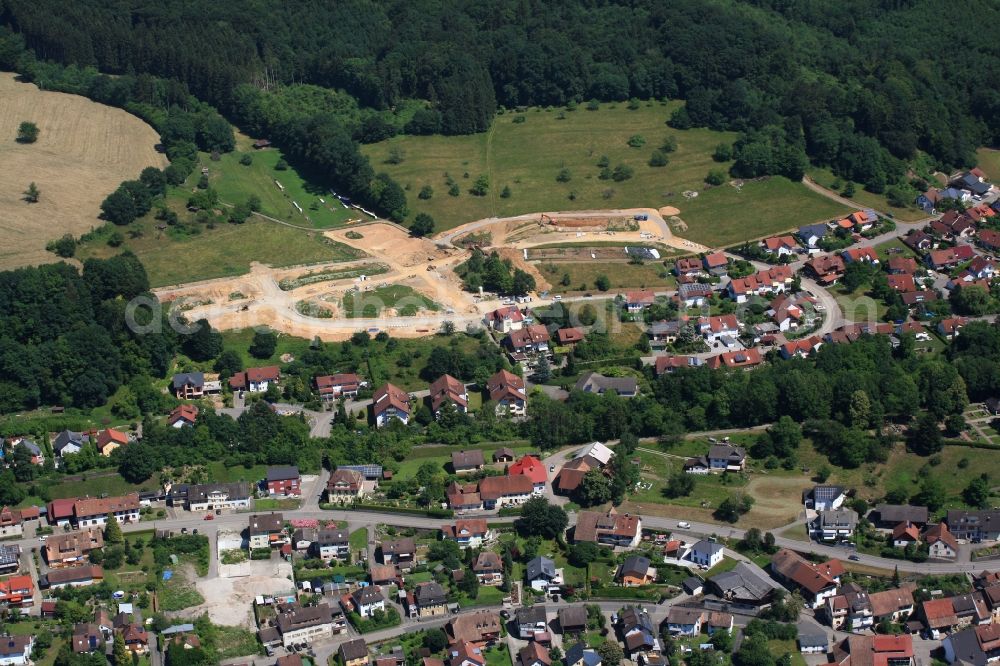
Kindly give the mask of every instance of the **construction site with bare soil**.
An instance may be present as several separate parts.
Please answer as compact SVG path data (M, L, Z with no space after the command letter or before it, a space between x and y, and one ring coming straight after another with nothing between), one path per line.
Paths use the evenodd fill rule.
M363 252L363 259L278 269L255 262L247 275L209 280L155 290L159 299L179 309L188 320L206 319L219 330L265 326L298 337L343 340L360 330L372 332L387 330L398 337L418 337L439 331L446 320L461 329L480 325L484 315L504 302L495 295L466 292L455 269L469 258L474 248L497 254L534 277L537 293L546 293L552 286L538 265L543 260L558 258L564 261L626 261L628 246L644 248L658 258L658 249L670 254L694 253L707 249L674 235L663 214L677 214L676 209L660 210L642 208L604 211L555 212L474 221L431 238L412 237L404 227L382 221L324 232L325 237Z

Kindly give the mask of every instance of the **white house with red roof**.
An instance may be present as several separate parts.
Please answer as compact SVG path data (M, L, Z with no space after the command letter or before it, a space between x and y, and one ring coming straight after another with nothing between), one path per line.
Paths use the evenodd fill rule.
M633 313L640 312L655 303L655 293L651 290L637 290L626 292L626 308L628 312Z
M489 396L489 400L495 404L498 415L522 416L526 415L526 408L527 400L524 379L506 370L500 370L487 381L487 392Z
M767 252L779 256L787 256L797 252L799 246L794 237L790 235L771 237L764 239L761 243L762 248Z
M739 322L735 314L722 315L700 318L697 323L697 330L711 345L723 337L737 337L740 332Z
M524 323L524 316L517 306L505 306L497 309L487 314L486 319L491 328L502 333L509 333L510 331L523 329Z
M281 374L278 366L264 366L266 367L248 368L247 370L234 374L229 381L230 385L233 390L245 390L252 393L262 392L266 392L271 384L280 382Z
M372 404L373 416L376 427L382 427L388 425L392 419L397 419L405 425L410 420L411 412L410 395L391 383L387 383L375 391Z

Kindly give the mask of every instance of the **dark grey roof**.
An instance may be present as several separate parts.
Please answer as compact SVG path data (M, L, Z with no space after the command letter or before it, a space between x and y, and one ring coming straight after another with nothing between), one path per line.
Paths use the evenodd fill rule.
M828 637L825 631L820 627L810 622L800 622L796 625L798 633L798 641L800 648L813 647L827 647L829 643Z
M446 603L446 595L442 587L438 582L433 582L423 583L417 587L415 596L418 604L422 606L427 605L434 605Z
M526 570L527 572L527 579L529 582L541 577L543 575L548 578L553 578L556 574L556 568L553 560L538 555L537 557L528 562Z
M20 547L16 545L2 544L0 547L0 565L5 566L9 566L17 563L20 555Z
M650 567L651 562L648 557L640 556L629 556L623 563L620 570L622 576L629 575L634 575L638 577L642 577L646 575Z
M70 445L74 445L81 448L84 442L84 438L83 433L65 430L57 434L52 444L53 449L57 454Z
M975 628L971 627L952 634L944 640L950 643L956 658L956 662L960 661L975 666L985 666L987 663L987 655L983 650L978 640Z
M845 492L844 488L840 486L830 485L818 485L813 488L812 494L814 501L823 502L833 501Z
M359 465L338 465L336 469L352 470L357 471L363 475L366 479L380 479L383 473L383 469L381 465L371 464L363 464Z
M26 448L30 453L36 456L41 454L41 448L35 443L31 440L24 438L20 442L17 446L22 446Z
M352 597L357 605L367 605L377 603L385 600L380 590L377 586L367 586L359 588L352 593Z
M951 530L955 531L956 527L961 527L967 529L971 527L977 527L986 532L1000 531L1000 511L994 510L973 511L963 510L948 510L946 517L946 522Z
M876 507L881 522L898 523L909 521L919 523L924 523L928 522L928 508L923 506L881 504Z
M349 542L349 533L347 530L335 529L319 529L316 535L316 540L319 545L345 544Z
M268 482L273 481L290 480L299 478L299 470L297 466L272 466L267 469L266 479Z
M853 529L857 525L858 515L854 510L842 508L828 511L821 511L819 514L819 523L821 527L834 527L849 528Z
M699 541L693 546L692 550L700 553L704 553L711 556L719 552L723 551L724 547L718 543L704 539Z
M205 501L209 494L220 491L225 492L231 501L236 500L249 499L250 493L248 482L242 482L199 484L191 484L186 487L186 498L188 502L194 502Z
M180 388L186 385L192 385L198 387L204 386L204 373L200 372L192 372L188 373L181 373L173 375L172 381L174 389Z
M718 574L709 580L721 591L722 595L740 600L763 601L779 587L763 570L756 566L740 561L734 569Z
M381 549L384 555L389 554L403 555L414 554L416 549L415 540L410 537L393 540L384 540L381 544Z
M742 462L746 457L746 453L744 449L740 447L736 447L728 444L716 444L711 446L708 455L708 459L726 459L727 461Z
M685 591L689 594L693 594L695 590L703 588L704 582L703 580L696 576L692 576L685 579L682 584Z
M819 238L823 238L828 230L827 226L821 222L817 224L807 225L800 227L798 234L803 238L813 235L817 236Z
M638 389L637 380L633 377L607 377L594 372L588 372L581 376L574 388L585 392L600 393L608 392L613 390L622 395L632 395L636 393Z
M566 664L572 665L582 661L587 666L595 666L602 662L596 651L586 648L584 642L577 642L567 650L565 656L565 660Z
M518 624L535 624L541 622L547 622L547 608L543 605L533 605L531 606L525 606L518 608L515 614Z

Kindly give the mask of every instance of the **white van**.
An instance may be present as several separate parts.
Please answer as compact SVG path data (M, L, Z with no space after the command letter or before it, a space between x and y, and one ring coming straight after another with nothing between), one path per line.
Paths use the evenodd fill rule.
M691 526L689 522L685 521L680 521L676 526L680 529L689 529Z

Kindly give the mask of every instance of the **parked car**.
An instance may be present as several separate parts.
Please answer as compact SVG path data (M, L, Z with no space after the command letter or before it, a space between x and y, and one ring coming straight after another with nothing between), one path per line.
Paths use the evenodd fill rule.
M678 529L689 529L691 526L689 522L685 521L679 521L677 525Z
M852 554L847 558L851 561L860 561L860 557L856 554Z
M214 520L214 515L210 513L208 514L206 514L204 520L208 521L213 520Z

